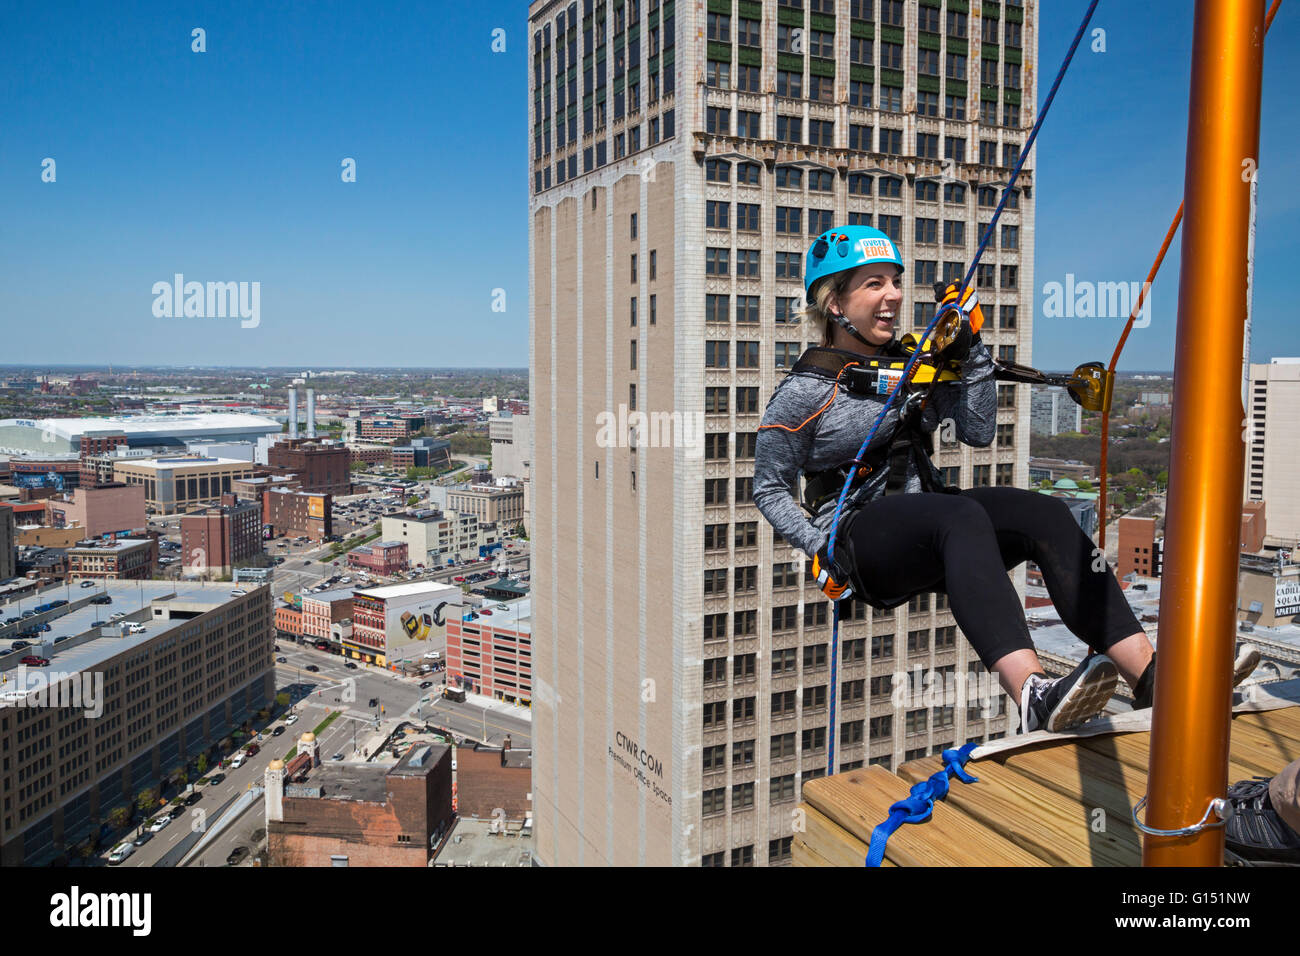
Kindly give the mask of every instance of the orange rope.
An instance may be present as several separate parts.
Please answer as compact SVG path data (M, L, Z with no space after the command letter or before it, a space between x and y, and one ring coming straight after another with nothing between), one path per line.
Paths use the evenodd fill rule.
M764 428L778 428L792 433L800 430L811 421L819 416L833 403L838 391L840 377L848 367L859 367L860 363L854 362L849 362L841 368L840 372L836 375L835 385L831 396L819 409L797 426L793 428L776 423L758 426L760 430Z
M1148 290L1154 281L1183 217L1184 203L1180 204L1130 315L1110 361L1108 370L1113 375L1120 355L1135 321L1142 308ZM1101 475L1099 530L1099 546L1104 556L1107 515L1109 411L1102 412L1100 471ZM1265 20L1266 34L1279 8L1281 0L1273 0Z

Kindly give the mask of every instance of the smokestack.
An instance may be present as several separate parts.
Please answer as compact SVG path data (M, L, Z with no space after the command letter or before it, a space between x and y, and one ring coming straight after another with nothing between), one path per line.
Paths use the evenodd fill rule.
M288 410L289 438L298 438L298 407L296 386L291 386L288 399Z
M306 388L306 437L311 438L316 438L316 418L314 389Z

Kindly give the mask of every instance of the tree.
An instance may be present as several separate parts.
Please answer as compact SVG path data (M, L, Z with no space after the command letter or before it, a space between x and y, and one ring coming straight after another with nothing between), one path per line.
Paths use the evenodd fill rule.
M276 695L275 701L278 707L283 708L287 707L290 703L290 694L283 692Z
M1163 470L1156 475L1156 482L1158 489L1163 490L1167 488L1169 475L1167 470Z
M205 774L209 765L208 758L206 753L200 753L197 759L196 764L198 774L201 776Z
M1038 487L1041 489L1049 489L1053 487L1053 484L1050 478L1043 478L1040 482Z
M1089 492L1093 491L1094 489L1092 482L1086 479L1081 478L1076 481L1076 483L1080 491Z
M155 807L158 801L158 796L155 790L151 788L145 788L140 791L137 796L137 807L143 812L147 814Z
M119 830L125 828L129 822L131 817L130 811L127 807L119 805L112 808L108 814L108 821L113 828Z

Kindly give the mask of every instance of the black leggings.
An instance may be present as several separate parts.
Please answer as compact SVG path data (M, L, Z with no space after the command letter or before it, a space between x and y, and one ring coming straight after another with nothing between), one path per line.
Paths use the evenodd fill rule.
M894 607L921 591L947 592L956 621L987 668L1012 651L1033 648L1021 603L1006 571L1029 559L1041 568L1044 582L1063 623L1092 649L1101 653L1126 637L1142 631L1112 571L1061 499L1018 488L988 486L961 490L960 494L926 493L889 495L872 500L843 519L836 540L837 555L845 547L858 572L854 591L875 607Z

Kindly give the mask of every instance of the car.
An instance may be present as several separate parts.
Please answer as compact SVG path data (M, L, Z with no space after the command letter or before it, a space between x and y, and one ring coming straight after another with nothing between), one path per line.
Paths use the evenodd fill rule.
M303 563L304 565L312 563L310 559L303 559Z
M201 791L194 791L187 796L184 801L184 805L188 807L193 805L201 800L203 795Z
M341 753L335 753L331 758L331 760L336 761L341 761L344 759L344 755Z
M285 727L282 725L277 725L271 732L272 736L278 736L282 735L285 731Z
M285 723L287 725L291 725L296 722L299 718L297 714L291 714L286 718Z
M287 658L281 656L276 658L276 663L287 663Z
M118 865L130 856L135 851L135 846L130 842L124 842L113 849L108 858L109 865Z
M420 689L426 689L432 686L432 681L422 681L419 686Z
M233 596L239 596L246 595L247 591L243 589L234 589L229 593Z
M246 752L248 756L255 756L260 750L258 743L248 743Z
M107 626L108 622L103 620L95 620L89 627L95 628L100 627Z
M51 625L48 623L43 623L36 627L36 631L41 632L47 632L51 630Z
M239 769L247 761L247 755L243 752L239 752L230 759L230 767L233 769Z
M133 841L133 845L137 847L143 846L153 838L153 834L147 830L140 833Z
M249 851L247 847L241 845L234 848L227 858L226 863L229 866L235 866L244 860L248 856Z
M27 610L22 612L21 617L23 619L27 619L35 616L35 612L31 610Z
M21 618L17 616L13 616L15 617L10 617L5 620L5 625L8 625L20 622Z
M80 588L85 588L94 587L94 582L89 580L81 582Z
M312 664L305 668L306 671L314 673L319 672L320 668L316 665Z
M12 642L11 647L12 650L17 650L31 646L29 641L17 640Z
M344 665L346 669L357 669L357 664L351 661L347 661Z
M112 604L112 596L105 594L103 595L99 595L91 599L90 603L98 605Z
M208 786L214 786L223 782L225 778L224 774L216 773L208 777Z
M22 658L20 662L25 665L42 667L44 666L48 666L50 662L49 659L32 655L29 655Z
M464 576L456 576L454 579L455 582L460 583L464 582L466 580Z
M151 833L156 833L160 832L173 821L170 816L165 815L157 818L152 825L148 828Z
M68 640L71 635L64 635L54 638L53 643L57 643Z
M479 614L486 616L490 616L494 613L489 609L484 608L479 611Z

